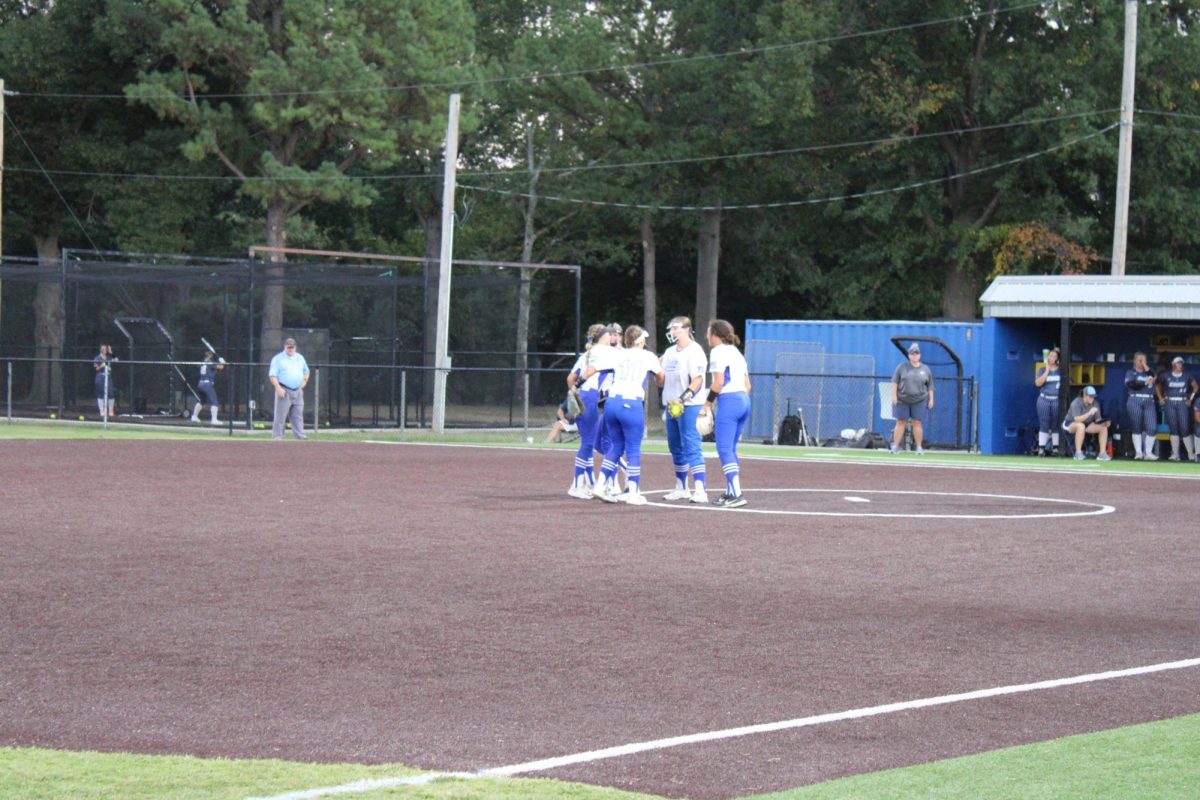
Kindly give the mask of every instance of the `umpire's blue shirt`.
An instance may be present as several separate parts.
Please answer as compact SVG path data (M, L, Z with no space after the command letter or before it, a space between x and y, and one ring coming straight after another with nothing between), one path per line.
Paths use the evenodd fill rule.
M285 350L274 356L271 362L269 370L269 377L276 377L281 385L290 389L299 389L310 371L303 356L297 352L290 357Z

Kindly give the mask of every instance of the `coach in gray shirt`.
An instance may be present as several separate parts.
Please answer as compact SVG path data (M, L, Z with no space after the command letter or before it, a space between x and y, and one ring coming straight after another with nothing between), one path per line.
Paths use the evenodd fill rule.
M897 367L892 378L892 392L893 414L897 422L895 428L891 452L898 452L905 433L906 424L911 420L916 454L923 454L923 427L929 412L934 406L934 392L933 377L929 368L922 363L919 345L914 342L908 348L908 360Z

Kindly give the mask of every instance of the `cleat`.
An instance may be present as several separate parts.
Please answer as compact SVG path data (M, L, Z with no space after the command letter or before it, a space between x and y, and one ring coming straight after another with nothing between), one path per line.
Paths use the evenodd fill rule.
M663 496L663 500L670 501L690 499L691 493L686 489L675 489L668 492Z
M712 501L712 505L723 507L725 503L729 498L730 496L727 492L723 492L719 497Z
M698 491L693 493L689 499L689 503L704 504L709 504L707 493L703 491Z
M1113 458L1106 453L1102 453L1097 456L1097 461L1109 461Z
M1181 460L1178 454L1173 454L1167 459L1170 461L1174 462L1178 462Z
M744 496L739 495L737 496L728 498L724 504L723 508L738 508L747 505L747 502Z
M921 447L917 447L915 451L916 456L917 455L923 455L925 452L923 448Z
M632 493L626 492L624 496L624 502L630 505L637 506L647 505L648 502L645 496L640 493Z
M593 490L593 497L609 503L616 503L620 502L619 494L602 484L598 484Z
M1151 461L1157 461L1158 457L1155 453L1149 452L1144 455L1144 460Z
M568 496L575 498L588 500L592 499L593 495L592 491L586 487L577 487L573 486L567 492Z
M194 423L200 423L200 420L198 416L194 415L189 419Z
M1133 459L1134 460L1143 460L1143 454L1139 452L1134 454Z
M1074 456L1074 460L1081 461L1086 459L1084 452L1080 450L1075 452Z
M214 426L220 425L224 424L223 421L217 419L213 419L210 424Z

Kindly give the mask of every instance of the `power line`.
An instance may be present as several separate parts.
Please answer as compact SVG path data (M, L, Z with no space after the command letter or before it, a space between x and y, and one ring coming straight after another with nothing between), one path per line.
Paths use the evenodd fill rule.
M216 99L335 96L385 92L386 93L436 89L448 89L478 85L490 85L582 76L615 71L629 71L652 67L691 63L830 44L856 39L954 23L989 16L1049 6L1049 0L1030 2L998 9L993 12L972 12L949 17L872 30L847 33L773 45L707 54L658 59L574 70L528 73L523 75L476 80L449 81L356 89L303 90L280 92L196 94L196 99ZM65 99L129 99L125 94L39 93L13 91L9 94L20 96ZM177 93L163 93L142 99L182 99Z
M638 169L650 167L772 157L887 144L901 144L939 137L1032 126L1045 123L1112 114L1118 109L1102 109L1027 120L933 132L774 150L754 151L733 154L625 162L582 164L573 166L541 168L542 174L573 173L600 170ZM279 182L334 181L347 177L368 182L427 179L437 179L441 177L430 173L279 178L260 176L239 177L228 175L200 175L100 172L57 170L49 173L62 176L98 178L149 179L209 182L275 181ZM522 175L530 173L529 169L509 169L505 170L459 170L458 175L464 177L489 177ZM11 167L10 172L38 172L36 170Z
M1116 122L1103 128L1049 148L995 164L936 178L911 183L899 186L828 197L788 201L714 206L624 203L619 202L573 198L542 194L533 194L476 186L460 183L460 188L518 198L546 200L586 205L646 210L701 211L726 211L779 208L821 204L859 199L904 191L942 183L947 180L975 175L996 170L1035 159L1102 135L1119 126Z

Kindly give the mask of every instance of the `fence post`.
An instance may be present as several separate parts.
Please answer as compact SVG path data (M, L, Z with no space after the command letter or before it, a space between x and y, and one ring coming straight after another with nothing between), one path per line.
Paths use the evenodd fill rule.
M775 445L779 445L779 434L780 418L779 413L781 394L781 376L778 372L774 374L773 384L773 397L771 437Z
M399 428L402 434L406 427L406 416L407 412L406 405L406 370L402 370L400 377L400 401Z
M530 405L529 396L530 384L528 370L523 373L523 434L528 442L530 440L529 433L529 417Z
M10 423L12 420L12 365L11 361L6 363L6 372L7 378L6 385L7 407L7 418Z
M318 366L313 369L314 387L313 433L316 434L319 430L320 382L320 367Z

